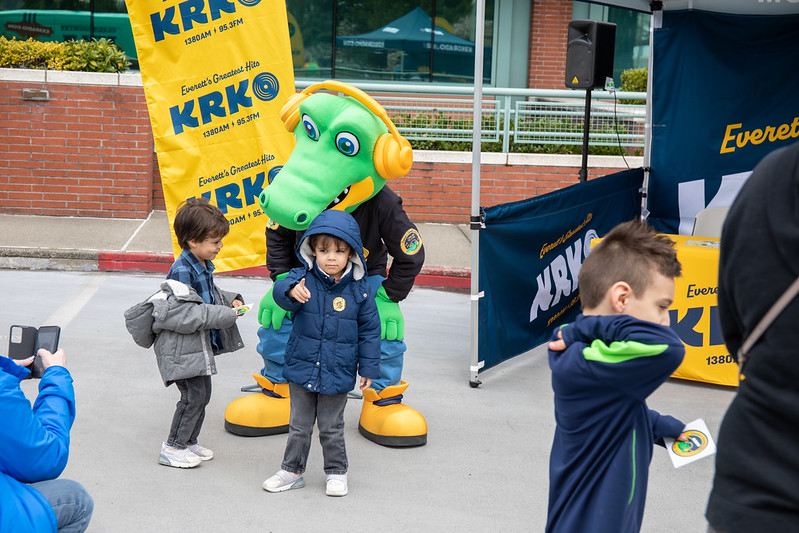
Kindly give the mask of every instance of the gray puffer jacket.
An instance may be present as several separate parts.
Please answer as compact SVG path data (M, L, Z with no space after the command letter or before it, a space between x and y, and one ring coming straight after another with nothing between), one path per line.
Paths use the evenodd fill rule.
M231 352L245 346L236 325L236 313L230 305L233 299L245 300L238 294L222 290L215 286L215 299L221 304L206 304L193 288L174 280L165 280L161 286L161 290L146 300L128 309L124 315L127 328L138 345L147 348L153 345L160 373L166 386L177 380L217 373L210 337L210 329L219 329L223 345L218 353Z

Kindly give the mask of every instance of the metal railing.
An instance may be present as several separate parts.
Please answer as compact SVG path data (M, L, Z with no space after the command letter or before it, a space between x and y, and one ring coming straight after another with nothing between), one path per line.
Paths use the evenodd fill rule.
M585 115L585 90L560 90L516 89L483 87L481 141L485 143L502 143L502 152L509 152L512 144L567 145L581 145ZM369 94L384 107L402 135L411 140L448 141L471 143L473 127L473 88L469 86L419 85L393 85L373 83L351 83ZM626 149L643 149L644 143L646 108L646 93L592 91L591 100L589 144L601 146L620 146ZM298 80L296 84L299 90L311 85L314 81Z

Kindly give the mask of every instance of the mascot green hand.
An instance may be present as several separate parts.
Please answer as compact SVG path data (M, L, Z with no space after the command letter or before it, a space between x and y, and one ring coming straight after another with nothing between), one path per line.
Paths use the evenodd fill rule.
M258 319L261 326L267 329L271 327L276 330L280 330L283 320L289 313L276 304L273 295L273 285L260 301L259 308ZM288 276L288 272L275 276L278 281Z
M375 299L381 323L381 339L392 341L393 340L401 341L404 337L404 319L398 303L392 301L388 296L384 287L381 286L378 290Z

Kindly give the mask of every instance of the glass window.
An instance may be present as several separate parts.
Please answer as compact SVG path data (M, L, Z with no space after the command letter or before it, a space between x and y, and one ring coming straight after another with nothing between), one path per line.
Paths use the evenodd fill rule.
M334 0L287 0L289 29L295 77L300 78L315 78L330 79L332 75L332 62L334 14Z
M472 0L371 0L367 9L362 2L351 0L288 0L289 22L296 21L292 39L295 73L298 78L333 78L354 80L453 83L473 83L475 14ZM484 76L489 81L491 70L491 46L484 46ZM494 0L487 0L486 5L486 20L493 21ZM492 24L486 24L485 44L493 41Z
M296 78L423 82L472 84L474 72L475 7L472 0L370 0L367 4L358 0L286 0L294 72ZM109 38L122 48L137 68L136 51L124 0L0 0L0 34L10 38L62 41L72 39ZM485 0L484 83L491 82L494 0Z

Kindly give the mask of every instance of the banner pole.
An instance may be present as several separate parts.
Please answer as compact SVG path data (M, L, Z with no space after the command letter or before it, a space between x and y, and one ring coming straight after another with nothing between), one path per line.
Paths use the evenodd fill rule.
M659 9L655 9L650 18L649 41L649 52L647 76L647 88L645 130L643 161L644 177L642 186L641 213L641 219L645 220L649 217L648 202L648 185L651 166L652 128L652 93L653 81L654 49L654 31L662 26L662 3Z
M471 240L471 361L470 372L470 386L476 389L481 383L477 377L480 366L478 345L479 334L479 230L481 225L480 208L480 189L482 94L483 72L485 9L485 0L477 0L476 6L475 51L474 80L473 125L472 168L472 189L470 218Z

